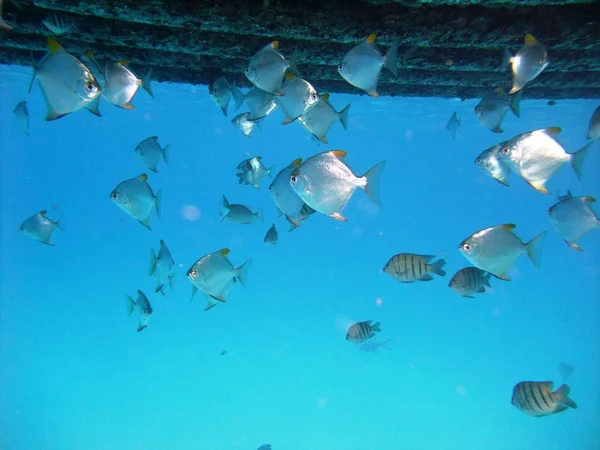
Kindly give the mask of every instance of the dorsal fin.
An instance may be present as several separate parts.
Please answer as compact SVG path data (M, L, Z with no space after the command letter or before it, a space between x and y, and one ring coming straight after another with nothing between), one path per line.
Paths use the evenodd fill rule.
M140 176L136 177L142 181L147 182L148 178L148 177L146 173L142 173L144 174L138 175Z
M341 150L332 150L331 152L336 158L340 159L344 158L347 154L345 151Z
M329 92L324 94L320 95L320 98L325 101L328 101L330 96Z
M525 45L533 45L538 43L534 36L532 34L528 33L525 37Z
M296 168L300 166L302 162L302 158L297 158L290 164L295 168Z
M223 248L225 249L221 249L218 253L223 256L227 256L229 254L230 250L227 248Z
M370 44L371 44L375 41L376 37L376 35L377 34L373 33L366 38L366 42Z

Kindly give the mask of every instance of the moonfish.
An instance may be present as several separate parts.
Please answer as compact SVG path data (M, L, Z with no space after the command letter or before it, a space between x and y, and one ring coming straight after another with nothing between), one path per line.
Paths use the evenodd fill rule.
M232 88L232 95L235 101L235 108L236 110L240 108L245 101L249 109L249 118L254 119L259 119L267 116L276 109L279 104L273 94L266 92L255 86L254 86L246 94L242 93L238 88Z
M228 110L228 106L231 98L232 90L235 86L235 82L233 88L231 86L224 77L218 77L214 82L209 85L209 94L214 101L221 109L224 115L227 116Z
M326 135L335 121L339 120L345 130L347 130L348 122L348 115L351 104L349 104L340 112L336 111L329 102L329 94L322 94L319 98L316 104L310 109L297 119L315 138L326 144L328 143Z
M158 256L152 248L150 251L149 275L157 278L157 285L154 292L160 292L165 295L163 288L167 280L172 290L174 287L171 271L175 263L169 250L163 240L161 240Z
M359 187L365 191L374 203L379 204L379 180L386 161L380 162L374 166L361 177L357 177L353 172L342 160L347 153L339 149L317 154L305 161L290 174L290 182L297 195L309 206L319 212L337 220L346 221L342 212L357 187Z
M544 47L530 34L526 34L524 46L519 50L515 56L512 56L508 50L505 52L505 65L510 63L513 76L513 84L509 94L513 94L523 88L526 84L534 79L548 66L549 62L547 53Z
M277 243L278 239L278 235L277 230L275 226L275 224L273 224L266 233L265 237L264 238L264 242L270 244L274 245Z
M524 381L518 383L514 386L511 400L511 404L524 413L531 416L540 417L564 411L569 407L575 409L579 406L569 397L570 389L568 385L564 384L560 386L557 390L553 392L553 382L549 381L535 382L537 381Z
M344 57L341 63L338 67L338 72L347 82L356 87L363 90L371 96L378 97L377 88L382 69L385 66L397 77L397 52L399 43L398 39L395 39L385 55L382 54L380 50L374 43L377 35L371 34L362 42L351 49Z
M468 298L474 298L472 294L486 292L486 286L491 288L490 279L491 275L475 267L466 267L456 272L450 281L448 286L461 296Z
M376 332L381 332L380 326L380 322L375 322L377 323L371 325L371 320L356 323L349 327L346 336L346 340L353 343L361 343L374 336L375 336Z
M576 243L593 230L600 229L600 219L591 208L590 205L595 202L594 198L585 196L575 197L566 196L562 198L559 202L550 207L548 212L550 220L553 226L569 246L575 250L582 251L582 248Z
M156 173L158 172L156 168L162 156L166 164L168 162L170 151L170 145L167 145L163 148L159 145L157 136L153 136L143 140L136 146L135 151L141 158L143 162L147 165L149 169Z
M448 121L446 125L446 129L448 129L453 139L454 140L455 140L457 131L460 127L460 121L457 116L458 115L455 111Z
M14 115L20 123L23 130L25 134L29 135L29 126L30 122L28 110L26 101L21 101L17 103L13 110Z
M144 293L140 290L138 290L138 297L136 301L135 301L129 296L126 297L127 309L128 315L131 316L135 309L138 309L139 317L139 324L137 329L138 333L148 327L147 326L148 322L153 312L152 308L149 301Z
M273 41L255 54L251 59L245 73L246 77L256 86L266 92L279 96L285 94L280 90L284 75L288 69L299 76L294 60L288 60L278 51L279 41Z
M508 178L511 172L511 170L507 163L500 157L500 150L506 142L502 142L491 147L482 152L475 160L475 164L483 170L483 172L505 186L509 186Z
M50 240L53 233L56 228L61 228L59 220L55 222L46 217L47 211L43 210L38 213L30 217L23 222L19 229L21 231L27 236L42 243L53 247L55 244Z
M383 272L386 273L398 281L405 283L411 283L417 281L428 281L433 280L431 273L444 277L446 273L443 269L445 263L445 259L440 259L434 262L432 261L437 257L432 255L422 255L406 253L401 253L391 257L383 268Z
M270 193L273 200L281 214L285 216L288 221L296 227L300 227L300 214L302 209L305 204L303 200L296 193L290 184L290 177L293 171L300 167L303 159L297 158L291 163L277 174L269 187Z
M85 108L99 116L98 104L101 93L100 86L91 71L77 58L66 51L55 39L50 37L48 41L48 52L34 68L34 74L29 87L30 92L34 79L38 80L47 108L46 121L55 120L80 109Z
M591 117L588 127L587 139L595 139L600 138L600 106L596 108Z
M512 224L503 224L481 230L475 233L466 239L459 245L459 249L465 258L478 268L506 281L511 281L507 274L522 253L526 253L536 267L540 268L543 244L547 233L546 231L541 232L528 243L524 243L514 234L513 230L516 226Z
M156 214L160 219L162 192L160 189L155 195L147 181L149 179L145 173L138 176L124 181L118 184L116 188L112 191L110 196L113 202L129 215L137 220L148 229L151 230L150 223L150 217L153 209L156 208Z
M241 113L232 119L232 124L242 132L246 137L250 138L254 128L258 126L258 122L260 118L252 118L249 113Z
M284 114L284 118L283 125L288 125L307 112L317 103L319 96L314 87L307 81L288 72L282 85L280 90L285 94L277 99L278 102Z
M509 109L518 117L520 117L520 102L522 95L522 90L514 95L508 96L504 90L504 86L501 86L487 93L477 105L474 110L479 122L495 133L502 133L503 130L501 126L506 114Z
M261 207L256 212L252 212L247 206L239 204L230 204L225 196L223 194L221 202L221 219L240 224L251 224L256 220L262 223L263 221L263 211Z
M261 180L267 175L272 178L271 172L275 170L275 166L271 166L268 170L262 163L262 156L257 156L241 161L236 168L236 169L240 171L237 175L240 179L240 183L249 184L258 190Z

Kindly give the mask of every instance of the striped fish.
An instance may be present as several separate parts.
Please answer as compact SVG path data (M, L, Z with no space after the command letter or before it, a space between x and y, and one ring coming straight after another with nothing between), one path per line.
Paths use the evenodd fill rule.
M267 243L274 245L277 243L278 239L278 233L276 229L275 224L273 224L266 233L265 237L264 238L264 242Z
M469 298L475 298L470 294L483 293L486 291L485 286L491 287L490 280L491 274L487 273L476 267L467 267L456 272L449 283L449 287L451 288L461 296Z
M578 405L571 399L568 396L570 389L566 384L561 385L557 390L553 392L553 382L549 381L538 382L532 381L523 381L514 386L511 402L516 408L531 416L540 417L563 411L569 407L576 409Z
M430 273L434 273L440 276L445 276L446 272L442 269L445 264L445 259L440 259L432 264L428 264L437 256L427 255L421 255L406 253L401 253L392 257L386 264L383 271L399 281L405 283L410 283L416 281L429 281L433 279Z
M375 332L380 332L380 322L376 322L375 324L371 325L372 320L367 320L369 321L358 322L354 324L349 328L345 339L353 343L361 343L374 336L375 336Z

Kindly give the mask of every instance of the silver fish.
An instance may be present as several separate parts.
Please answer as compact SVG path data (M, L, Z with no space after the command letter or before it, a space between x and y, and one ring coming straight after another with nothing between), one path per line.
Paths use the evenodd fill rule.
M52 234L56 228L61 228L59 219L55 222L46 217L47 211L43 210L38 213L25 220L22 224L19 229L21 231L27 236L42 243L53 247L55 244L50 241Z
M595 202L595 199L591 197L582 196L578 197L564 197L550 208L548 212L551 223L569 246L575 250L582 251L582 249L577 242L593 230L600 229L600 219L591 208L590 204Z
M297 195L309 206L319 212L337 220L346 221L345 217L341 214L355 190L358 186L365 191L374 203L379 204L379 180L386 161L379 162L361 177L357 177L353 172L342 160L347 153L339 149L317 154L305 161L290 174L290 182Z
M279 41L273 41L255 54L251 59L247 68L245 74L249 81L259 88L266 92L279 96L285 94L280 90L284 75L288 69L299 76L294 59L288 60L278 51Z
M276 109L279 104L274 95L266 92L255 86L245 94L243 93L237 88L232 88L232 95L235 101L235 109L238 110L245 101L249 109L249 119L260 119L265 117L272 113Z
M496 133L502 133L503 130L501 126L504 119L509 108L518 117L520 117L520 103L522 95L522 90L514 95L510 96L505 93L503 85L487 93L475 107L475 113L479 121L490 130Z
M290 177L293 171L300 167L302 159L298 158L278 173L269 187L270 193L279 211L285 216L288 221L296 227L300 227L300 220L299 216L302 209L305 204L303 200L296 194L290 183Z
M322 94L319 98L316 104L304 114L298 118L298 121L316 138L321 142L327 144L328 142L326 137L327 133L335 121L339 120L345 130L347 130L348 122L349 104L340 112L336 111L329 102L329 94Z
M264 242L267 243L274 245L277 243L278 239L278 235L277 230L275 226L275 224L273 224L266 233L265 237L264 238Z
M375 322L377 323L371 325L371 320L366 321L358 322L349 327L346 336L346 340L353 343L360 343L364 342L368 339L374 337L376 332L380 332L380 322Z
M534 79L548 66L549 62L547 53L544 47L530 34L526 34L524 46L519 50L515 56L512 56L507 48L505 54L503 67L510 63L513 76L513 84L509 94L513 94L523 88L526 84Z
M77 58L69 53L53 38L48 37L48 51L41 61L34 66L34 74L29 87L30 92L34 79L38 80L47 108L46 121L55 120L83 108L87 109L99 117L98 103L101 93L100 86L91 71Z
M153 136L143 140L136 146L135 151L141 158L144 163L148 166L148 168L154 172L158 172L156 167L162 157L166 163L168 163L170 151L170 144L162 148L158 142L158 136Z
M252 212L247 206L239 204L230 204L225 196L223 194L221 204L221 220L226 220L240 224L252 224L255 219L262 223L263 221L263 212L261 207L256 212Z
M77 27L76 28L74 17L66 15L62 13L57 13L56 11L52 11L52 12L40 21L51 31L56 35L61 35L75 31Z
M508 178L511 171L510 167L507 164L500 156L500 151L507 141L498 144L485 150L474 160L475 164L483 170L486 174L505 186L509 186Z
M152 248L150 251L150 256L149 275L157 278L157 285L155 291L156 293L160 291L164 296L165 294L163 289L168 280L171 289L174 289L174 279L171 271L175 264L170 252L163 240L161 240L158 256Z
M526 244L512 232L516 225L512 224L503 224L481 230L466 238L459 246L459 250L467 260L480 269L490 273L496 277L506 281L511 281L507 274L522 253L526 253L536 267L540 268L543 245L547 232L543 231Z
M474 298L471 294L486 292L485 286L492 288L489 280L491 275L475 267L466 267L456 272L452 278L448 286L460 295L467 298Z
M588 128L587 139L595 139L600 138L600 106L595 109L591 117Z
M446 129L448 129L453 139L454 141L456 136L457 131L460 127L460 121L457 116L458 115L455 111L448 121L446 125Z
M0 27L5 29L7 30L11 30L14 28L8 24L4 21L2 17L3 7L3 0L0 0Z
M445 263L445 259L440 259L434 262L432 261L437 257L433 255L422 255L407 253L401 253L391 257L383 268L383 272L386 273L398 281L405 283L411 283L417 281L428 281L433 280L431 273L445 277L446 273L443 269Z
M362 42L351 49L344 57L341 64L338 67L338 72L347 82L356 87L363 90L371 96L376 97L380 95L377 92L377 87L382 69L385 66L397 77L397 52L399 41L395 39L385 55L382 54L380 50L374 43L377 35L371 34Z
M547 381L537 382L535 381L525 381L517 383L514 387L511 400L511 404L521 411L528 415L538 417L560 412L565 410L569 407L575 409L577 408L577 404L569 397L570 389L568 385L564 384L560 386L557 390L553 392L553 381Z
M221 108L224 115L227 116L228 111L228 107L230 100L232 92L232 88L231 86L224 77L218 77L213 83L209 85L209 93L211 97L220 108ZM235 82L234 87L235 89Z
M238 128L243 134L249 138L251 138L251 134L255 127L258 127L258 122L261 118L252 118L249 113L241 113L232 119L232 124Z
M288 72L285 76L285 81L282 83L281 90L285 95L276 98L284 114L283 126L291 123L311 109L317 103L319 96L314 87L307 81Z
M241 172L237 174L240 178L240 183L249 184L258 190L261 180L267 175L272 178L271 172L275 170L275 166L271 166L268 170L262 163L262 156L257 156L243 161L235 168L241 171Z
M110 196L112 200L118 207L137 220L148 229L151 230L150 223L150 217L153 209L156 208L156 214L160 219L162 192L160 189L155 195L147 180L149 179L145 173L138 176L124 181L118 184L116 188L111 192Z
M375 340L369 340L361 345L360 348L361 351L369 352L374 353L378 353L377 349L382 348L384 348L389 350L393 350L385 344L390 343L391 339L392 338L388 338L387 340L383 342L379 342Z
M138 308L139 320L139 324L137 330L139 332L145 329L152 314L153 310L148 299L144 293L140 290L138 290L138 297L135 302L130 296L126 296L126 300L128 315L131 316L135 309Z
M564 381L571 376L570 375L574 372L574 367L568 364L564 363L559 363L558 365L558 369L563 381Z
M21 126L25 134L29 135L29 126L30 120L26 101L22 101L17 103L13 110L13 112L17 119L21 124Z
M564 148L553 136L560 132L562 128L550 127L520 134L505 142L498 153L505 163L510 167L512 171L518 174L536 190L545 194L550 193L544 185L564 163L570 163L578 178L581 179L584 161L593 142L589 143L577 152L572 154L567 153Z

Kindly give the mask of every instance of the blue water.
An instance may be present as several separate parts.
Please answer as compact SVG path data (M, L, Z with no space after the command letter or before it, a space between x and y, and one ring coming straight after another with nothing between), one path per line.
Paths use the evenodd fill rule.
M1 184L0 449L148 449L253 450L269 442L274 450L533 450L593 450L600 447L600 232L592 233L581 241L582 254L568 247L549 223L547 210L564 191L600 198L600 144L590 154L581 183L566 166L548 183L552 196L541 195L512 174L509 188L485 176L472 162L482 150L517 133L549 126L562 126L561 140L570 152L584 146L588 121L598 101L561 100L552 108L543 101L523 101L521 120L508 113L501 136L481 126L472 111L478 100L370 97L335 94L330 98L337 110L352 102L348 132L337 122L328 134L330 145L317 145L299 123L281 126L282 111L273 112L249 140L231 125L232 109L226 119L203 86L154 84L155 100L140 91L130 112L101 102L102 119L84 110L47 124L39 86L27 95L30 69L2 66L0 70ZM266 166L286 167L293 159L336 148L348 151L346 162L360 175L380 160L388 161L381 181L381 210L358 190L345 211L346 224L315 214L293 233L277 214L264 179L260 191L237 183L234 167L246 157L261 155ZM492 279L493 290L474 299L462 298L447 287L452 273L469 264L456 249L461 241L477 230L500 223L516 223L516 233L525 241L548 229L540 270L523 255L511 272L512 282ZM228 302L205 313L205 299L200 293L190 302L191 286L184 273L200 256L227 247L234 266L252 258L247 288L237 284L228 295ZM513 385L522 380L551 380L560 385L559 361L576 367L567 382L580 408L541 418L528 417L510 404ZM149 231L114 205L108 195L119 182L146 172L153 190L163 189L162 220L153 215ZM447 260L447 275L427 283L401 284L380 271L389 258L400 252L440 255ZM177 263L176 290L154 295L155 279L147 275L150 248L156 249L163 238ZM23 220L45 208L51 219L62 218L65 230L54 233L55 248L43 245L17 231ZM371 354L344 340L349 324L368 319L381 322L382 331L375 339L389 346ZM232 202L265 209L264 224L239 225L219 220L219 203L222 193ZM133 151L139 141L155 134L162 145L171 144L171 161L152 174ZM124 298L140 289L146 293L155 311L145 331L137 333L137 313L128 318ZM26 98L31 119L30 136L25 136L12 113L13 105ZM264 233L275 221L281 238L275 247L263 244ZM444 125L455 110L462 124L454 142ZM196 221L184 215L195 207L201 212Z

